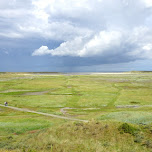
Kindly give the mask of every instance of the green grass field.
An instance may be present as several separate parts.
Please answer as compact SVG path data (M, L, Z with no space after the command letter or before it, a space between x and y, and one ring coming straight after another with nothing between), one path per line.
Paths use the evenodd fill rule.
M13 110L6 107L0 107L0 152L152 152L152 73L133 73L119 74L105 74L83 75L64 75L60 74L52 75L40 75L32 73L0 73L0 105L7 101L9 106L27 109L35 111L84 120L88 120L89 122L82 122L66 120L52 117Z

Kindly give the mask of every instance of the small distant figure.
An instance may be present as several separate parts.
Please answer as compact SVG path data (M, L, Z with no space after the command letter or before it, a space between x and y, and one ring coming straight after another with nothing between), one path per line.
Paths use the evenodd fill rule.
M6 102L4 102L5 106L7 106L9 104Z

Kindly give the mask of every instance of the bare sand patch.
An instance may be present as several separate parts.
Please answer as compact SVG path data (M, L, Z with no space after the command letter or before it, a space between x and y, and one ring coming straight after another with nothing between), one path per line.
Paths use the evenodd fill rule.
M92 110L101 109L99 108L76 108L64 107L65 108L61 108L60 111L62 114L66 115L67 114L67 110L72 109L77 109L88 110Z
M0 93L4 93L17 92L28 91L32 91L30 90L17 90L12 89L8 90L5 90L0 92Z
M121 106L116 106L116 108L135 108L148 107L152 107L152 105L119 105Z
M39 92L31 92L25 93L22 95L45 95L43 94L50 92L48 91L43 91Z

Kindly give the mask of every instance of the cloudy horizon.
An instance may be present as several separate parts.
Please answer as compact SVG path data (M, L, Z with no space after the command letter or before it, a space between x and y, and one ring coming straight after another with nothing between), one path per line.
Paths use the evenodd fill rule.
M0 71L17 72L55 71L56 72L90 72L123 71L152 71L152 0L71 0L26 0L22 1L18 0L6 0L4 1L0 1Z

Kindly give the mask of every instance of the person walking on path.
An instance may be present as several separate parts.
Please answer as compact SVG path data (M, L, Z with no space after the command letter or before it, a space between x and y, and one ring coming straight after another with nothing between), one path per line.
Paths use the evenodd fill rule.
M7 106L9 104L6 102L4 102L5 106Z

